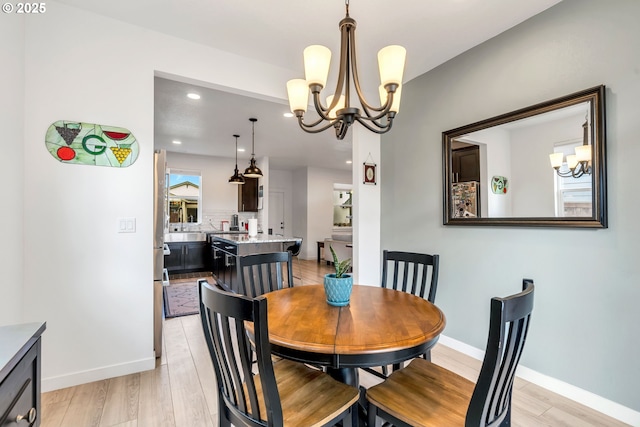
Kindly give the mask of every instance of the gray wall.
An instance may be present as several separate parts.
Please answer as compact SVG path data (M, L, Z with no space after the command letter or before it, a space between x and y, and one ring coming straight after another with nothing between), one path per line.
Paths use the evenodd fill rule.
M567 0L404 85L401 109L393 131L382 137L382 154L385 176L382 186L382 248L433 252L442 255L437 302L447 316L445 335L484 350L487 331L490 297L518 292L522 277L533 277L537 286L533 322L521 365L640 411L637 385L640 381L638 326L640 322L640 263L638 259L640 235L638 184L635 164L640 155L640 27L636 24L640 13L640 0ZM602 230L546 229L442 226L442 163L441 132L600 84L606 84L607 145L609 228ZM423 51L412 55L429 55L429 45Z

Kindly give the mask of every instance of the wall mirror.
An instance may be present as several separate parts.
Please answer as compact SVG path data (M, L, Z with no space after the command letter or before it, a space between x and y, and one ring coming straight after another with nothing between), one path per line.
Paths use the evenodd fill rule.
M599 86L451 130L443 132L444 211L442 220L445 225L480 225L607 228L604 86Z

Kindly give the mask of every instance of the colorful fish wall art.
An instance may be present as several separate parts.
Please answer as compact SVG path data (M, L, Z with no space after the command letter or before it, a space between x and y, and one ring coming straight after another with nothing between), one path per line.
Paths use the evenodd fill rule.
M47 130L45 140L46 148L54 158L64 163L114 167L128 167L136 161L139 154L139 144L133 134L127 129L118 127L79 122L59 120L53 123Z

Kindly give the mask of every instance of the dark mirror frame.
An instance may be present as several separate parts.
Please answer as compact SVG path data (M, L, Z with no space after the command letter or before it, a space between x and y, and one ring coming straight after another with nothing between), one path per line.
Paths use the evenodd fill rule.
M605 141L605 85L595 87L498 116L458 128L443 132L443 193L444 197L443 220L443 225L483 226L561 227L576 228L607 228L607 203ZM537 115L588 101L591 101L591 123L593 124L590 137L593 145L592 154L592 217L586 217L479 217L456 218L452 216L452 186L453 182L452 153L452 144L455 139L470 133ZM553 169L549 163L550 174Z

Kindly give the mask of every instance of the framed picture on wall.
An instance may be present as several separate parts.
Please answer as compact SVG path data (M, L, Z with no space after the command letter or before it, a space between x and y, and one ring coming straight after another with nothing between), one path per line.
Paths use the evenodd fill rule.
M363 169L364 175L363 173L364 178L363 183L366 184L376 185L377 182L376 165L375 163L363 163Z

